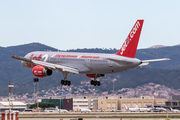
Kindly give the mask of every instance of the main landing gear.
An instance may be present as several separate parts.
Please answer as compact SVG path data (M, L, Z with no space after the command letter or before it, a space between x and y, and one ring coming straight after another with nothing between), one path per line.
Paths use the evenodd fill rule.
M70 86L71 85L71 81L65 80L61 80L61 84L66 86L66 85Z
M62 72L64 79L65 80L61 80L61 84L66 86L66 85L70 86L71 85L71 81L69 81L67 80L67 76L68 72Z
M91 85L97 86L95 85L100 86L100 81L92 80L90 81Z
M96 86L100 86L100 81L95 80L97 79L97 74L94 74L94 80L92 80L91 79L90 84Z
M38 82L40 80L38 78L34 78L33 80L34 82Z

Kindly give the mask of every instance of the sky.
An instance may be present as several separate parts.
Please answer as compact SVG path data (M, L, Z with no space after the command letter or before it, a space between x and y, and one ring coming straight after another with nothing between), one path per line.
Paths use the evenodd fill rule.
M180 0L109 0L0 0L0 39L1 43L0 46L3 47L13 46L35 42L37 42L62 50L89 48L114 48L119 49L122 45L136 21L138 19L144 19L144 22L138 47L138 49L147 48L156 45L162 45L171 46L175 45L180 44L179 36L180 20Z

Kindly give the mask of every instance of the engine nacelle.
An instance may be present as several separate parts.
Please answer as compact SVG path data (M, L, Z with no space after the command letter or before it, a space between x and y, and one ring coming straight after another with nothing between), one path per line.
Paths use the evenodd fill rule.
M95 78L94 74L86 74L87 77L91 78ZM106 75L104 74L97 74L97 78L100 77L104 77Z
M32 70L33 75L37 77L43 77L50 76L52 74L52 70L48 69L43 66L35 66Z

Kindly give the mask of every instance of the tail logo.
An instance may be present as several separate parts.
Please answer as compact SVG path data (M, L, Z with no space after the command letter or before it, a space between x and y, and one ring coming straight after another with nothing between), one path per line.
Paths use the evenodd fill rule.
M131 31L128 37L127 37L120 50L120 51L121 56L126 49L131 40L134 36L137 30L140 26L140 25L139 21L137 21L134 27ZM130 36L130 40L129 38Z
M121 48L121 50L120 54L122 55L124 51L125 51L127 46L128 46L129 42L130 42L129 37L127 37Z

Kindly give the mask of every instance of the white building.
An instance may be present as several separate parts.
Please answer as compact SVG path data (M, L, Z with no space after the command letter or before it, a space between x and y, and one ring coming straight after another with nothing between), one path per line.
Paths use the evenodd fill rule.
M26 104L22 102L14 101L11 103L14 104L10 107L12 108L13 107L13 110L24 111L25 108L26 110ZM1 112L5 110L9 110L9 101L0 101L0 110Z
M73 98L73 109L75 112L78 108L78 106L83 109L92 109L93 107L93 99L92 98L88 98L85 97L81 98Z

